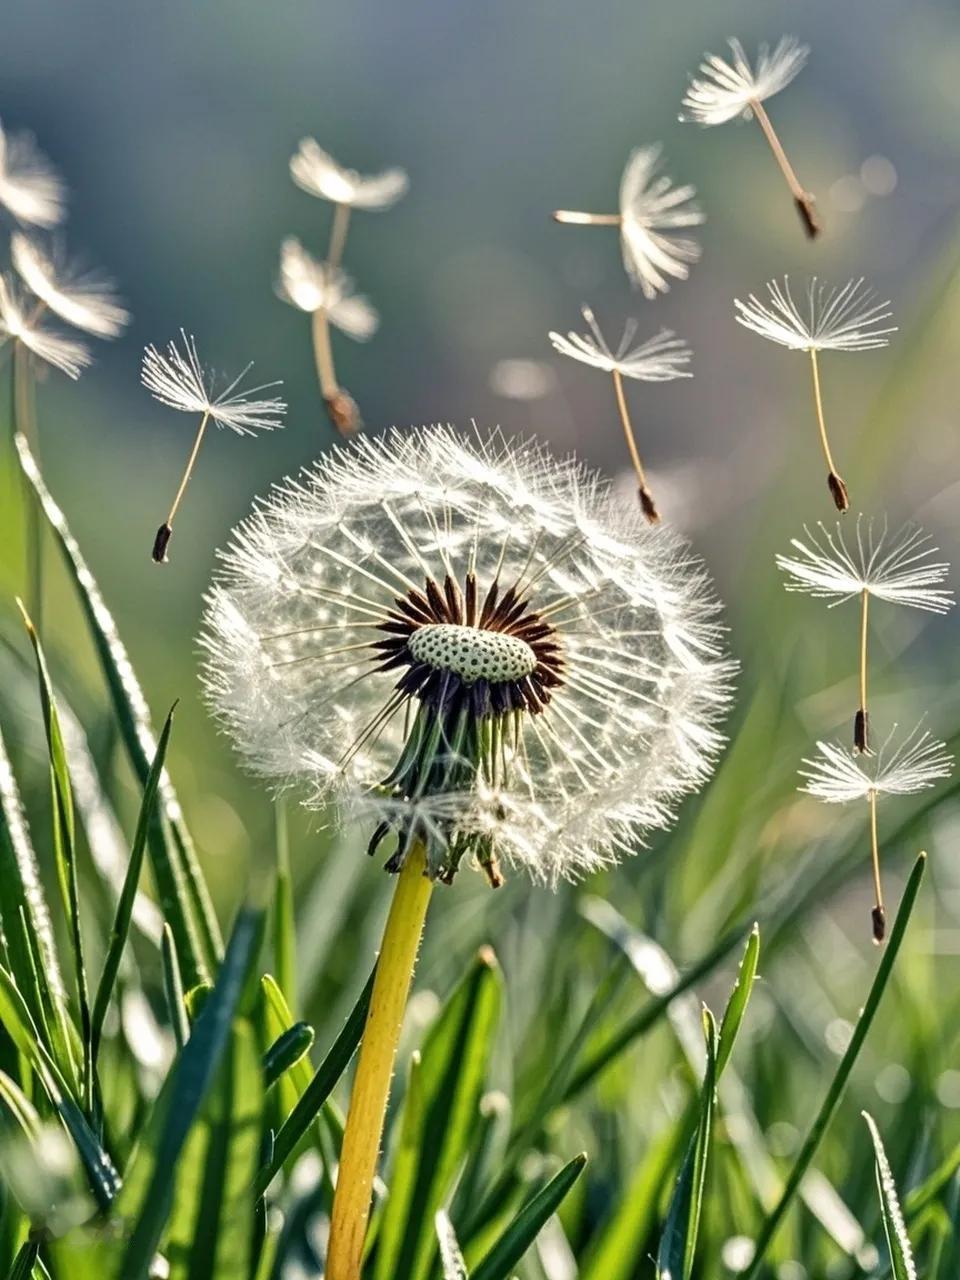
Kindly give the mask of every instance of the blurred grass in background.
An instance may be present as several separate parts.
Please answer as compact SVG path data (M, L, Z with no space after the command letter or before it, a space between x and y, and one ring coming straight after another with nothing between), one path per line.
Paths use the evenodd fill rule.
M345 264L382 312L382 328L370 345L338 344L338 367L370 426L471 419L541 436L612 471L624 463L614 404L603 381L552 355L545 331L575 327L583 300L612 328L633 312L644 330L671 325L694 346L694 380L631 396L665 512L688 530L719 581L743 675L731 749L707 795L686 805L678 830L624 867L552 896L516 878L496 895L471 876L438 893L410 1016L411 1046L482 942L492 941L504 970L509 1034L499 1042L492 1083L529 1099L618 952L583 916L603 897L683 966L736 926L760 918L765 956L736 1063L772 1157L790 1157L841 1051L876 965L869 939L865 813L834 814L795 794L797 765L814 741L844 728L853 688L857 632L852 614L782 593L772 559L805 520L831 519L819 469L806 370L791 354L761 344L733 323L732 300L777 274L865 275L893 303L900 332L886 351L822 361L827 411L855 509L921 519L956 564L960 246L956 237L960 22L948 3L777 3L421 6L220 3L82 7L44 1L6 13L0 57L0 118L33 130L74 191L69 243L116 276L136 319L76 387L54 377L38 391L43 470L96 572L136 664L156 718L182 699L169 760L223 920L231 917L254 865L273 861L274 815L268 796L240 774L198 702L192 639L216 546L256 493L329 446L304 320L271 293L280 239L291 231L320 251L330 213L289 183L286 160L305 133L360 170L398 162L411 172L411 194L389 215L357 215ZM957 1013L960 889L952 786L910 824L911 805L880 808L889 898L922 846L932 863L896 979L818 1166L876 1239L872 1155L858 1107L874 1112L901 1181L936 1164L960 1137ZM388 879L362 856L363 834L331 840L318 820L290 813L304 1010L327 1042L355 998L378 939ZM689 1093L689 1071L666 1024L553 1121L545 1143L568 1157L584 1146L594 1161L563 1219L574 1237L605 1218ZM224 369L253 357L260 376L283 378L292 412L282 434L245 442L219 434L206 449L167 570L149 564L149 546L189 447L189 431L139 389L141 346L167 340L183 324ZM624 283L615 234L551 226L554 206L610 207L630 147L660 138L674 177L697 184L707 216L703 262L661 303L646 305ZM737 33L750 49L785 30L813 45L810 66L775 106L776 123L827 224L814 258L756 129L701 130L675 122L684 86L702 51ZM957 744L956 619L927 627L894 612L879 618L872 679L875 722L909 722L927 710L930 730ZM15 502L0 507L3 587L0 716L33 815L47 802L47 758L10 595L19 586ZM119 758L115 732L71 593L58 566L45 613L50 663L100 762ZM707 1206L705 1277L726 1276L724 1242L756 1227L756 1206L729 1154L719 1157L726 1195ZM801 1280L840 1256L808 1213L791 1220L778 1254L807 1263L778 1280ZM501 360L535 360L535 399L503 397ZM624 969L610 1025L642 1004L640 981ZM139 797L121 765L111 799L131 830ZM836 1232L844 1231L842 1207L823 1192ZM537 1261L525 1275L565 1278Z

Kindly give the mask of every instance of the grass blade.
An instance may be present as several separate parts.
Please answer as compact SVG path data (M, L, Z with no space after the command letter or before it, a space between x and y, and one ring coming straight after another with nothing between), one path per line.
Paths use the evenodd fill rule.
M434 1221L444 1280L469 1280L465 1262L452 1223L444 1210L437 1210Z
M294 1024L284 1032L271 1044L263 1058L264 1087L268 1090L299 1063L309 1051L314 1041L315 1035L312 1027L303 1021Z
M102 1035L103 1025L116 980L130 927L140 879L147 837L156 801L159 782L171 732L174 709L170 709L164 725L144 792L127 871L120 897L95 999L91 1022L91 1054L93 1070L95 1071Z
M824 1100L790 1173L778 1203L765 1220L759 1234L751 1266L745 1280L756 1280L766 1253L814 1157L839 1103L854 1065L874 1019L887 985L918 895L926 865L926 853L921 853L917 859L907 883L892 931L865 1004Z
M288 822L285 802L278 798L275 803L276 879L273 913L273 940L277 983L291 1012L298 1008L296 929L292 878L290 866Z
M164 992L171 1024L178 1051L182 1050L189 1037L190 1027L187 1011L187 1007L173 934L169 925L164 923L161 941L161 954Z
M94 1094L94 1071L89 994L84 961L76 855L76 832L71 783L62 733L45 656L36 631L22 604L17 601L35 654L42 711L48 749L52 796L54 848L58 880L70 929L79 1009L83 1056L82 1087L83 1104L88 1115L92 1114Z
M911 1244L907 1232L892 1172L879 1131L873 1119L867 1112L863 1112L874 1146L876 1176L883 1224L889 1252L894 1280L918 1280Z
M375 966L345 1024L292 1111L276 1135L269 1163L261 1169L256 1185L258 1194L262 1194L304 1137L352 1058L362 1035L376 971Z
M587 1159L586 1154L580 1154L563 1167L546 1186L524 1206L474 1270L471 1280L508 1280L513 1270L533 1241L541 1228L557 1209L585 1167Z
M500 1014L502 983L495 955L485 946L449 1000L426 1038L417 1075L417 1088L410 1100L412 1114L404 1116L406 1147L413 1157L394 1169L377 1248L375 1280L427 1280L437 1247L432 1225L470 1145Z
M717 1053L716 1073L719 1080L731 1054L747 1008L756 974L760 950L759 926L755 923L748 939L746 948L738 970L737 979L720 1023Z
M63 514L48 491L25 437L18 434L15 439L20 466L38 498L77 590L128 755L142 787L146 786L156 746L147 703L115 624L94 577L70 531ZM149 846L162 908L173 929L188 987L206 980L223 952L217 922L172 783L164 772L159 786L166 823L153 825Z
M260 913L245 909L239 914L218 978L194 1026L192 1034L163 1087L142 1142L129 1171L117 1207L118 1214L133 1224L119 1273L123 1280L145 1280L171 1210L178 1161L193 1123L214 1080L230 1039L231 1025L254 962L261 933Z
M690 1143L670 1202L658 1253L656 1273L658 1280L690 1280L696 1251L708 1163L712 1143L718 1063L717 1030L712 1014L704 1007L703 1014L703 1027L706 1046L706 1064L702 1087L699 1119L696 1131Z

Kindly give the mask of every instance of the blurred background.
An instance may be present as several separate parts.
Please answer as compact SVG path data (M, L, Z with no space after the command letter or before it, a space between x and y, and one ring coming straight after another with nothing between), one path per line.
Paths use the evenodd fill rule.
M741 329L732 304L776 275L866 278L892 305L899 332L886 350L822 358L827 417L855 510L922 521L951 561L959 561L957 437L960 397L957 205L960 201L960 18L948 0L851 0L597 1L352 3L32 3L6 6L0 48L0 117L8 130L30 129L71 188L67 246L116 278L135 320L76 386L53 374L37 394L44 471L104 589L157 717L181 698L171 765L223 917L232 913L255 860L272 858L273 812L268 796L242 776L199 704L194 638L216 548L259 493L333 444L317 391L307 317L278 301L273 288L281 239L293 233L322 256L332 209L292 185L287 160L306 134L362 173L400 164L410 173L410 194L389 213L355 213L344 265L382 313L381 329L367 345L333 334L340 379L358 400L369 429L442 420L536 434L616 475L626 461L609 378L553 354L546 332L582 328L579 307L589 301L612 342L630 315L643 336L666 324L692 343L695 378L658 387L631 384L627 392L662 510L689 534L717 578L743 673L734 747L706 799L687 803L679 831L615 875L621 908L683 957L699 954L730 922L795 902L829 910L783 942L792 955L777 996L801 1002L790 1024L816 1061L833 1053L823 1029L855 1010L869 952L865 814L828 811L795 796L795 769L816 738L847 731L856 670L856 610L784 594L772 558L806 522L834 519L821 471L806 361ZM154 402L138 383L142 346L174 337L181 325L196 336L203 359L228 373L254 359L258 382L281 378L290 409L285 431L249 440L218 432L205 446L165 569L149 563L150 544L182 472L194 424ZM631 148L658 140L675 181L695 183L705 213L702 262L663 299L647 304L623 276L616 230L553 225L554 207L613 211L621 172ZM703 55L737 34L749 51L790 32L812 47L809 64L769 111L803 183L816 195L826 231L813 246L805 241L778 170L755 123L704 129L677 121L684 86ZM373 941L380 921L369 901L387 890L350 835L332 844L320 820L294 816L294 852L304 924L304 964L335 985L357 975L333 943L342 925ZM957 622L875 610L874 720L910 724L921 715L946 739L957 725ZM492 931L503 938L507 965L533 974L566 901L513 884L495 901L477 878L461 876L428 942L425 981ZM955 982L960 936L960 878L950 805L887 849L892 896L923 835L933 853L935 892L918 945L921 989L934 997ZM70 642L76 605L60 576L48 594L49 644L92 729L104 708L87 642ZM31 688L8 681L9 738L40 787L44 756ZM950 1107L960 1106L952 1043L916 1040L911 1064ZM851 984L822 1007L814 960L826 945ZM891 808L885 837L912 811ZM3 556L8 597L19 570Z

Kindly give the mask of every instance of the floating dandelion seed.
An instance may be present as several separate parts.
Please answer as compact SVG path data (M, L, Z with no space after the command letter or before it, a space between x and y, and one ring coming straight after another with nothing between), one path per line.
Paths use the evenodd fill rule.
M755 117L760 125L788 186L808 238L815 238L821 229L813 198L801 185L789 161L762 103L782 90L792 81L805 64L810 50L792 37L783 37L771 52L766 44L759 47L755 68L751 66L741 43L735 39L728 40L732 56L730 62L709 53L699 67L700 77L692 77L682 104L681 121L692 121L704 126L719 125L738 117L745 118Z
M624 268L632 281L649 300L670 289L668 278L687 279L690 265L700 257L700 246L693 240L663 233L677 228L703 224L704 216L693 202L695 187L688 185L674 187L669 177L661 174L661 146L653 145L632 151L622 175L618 214L595 214L559 209L552 214L556 221L567 224L616 226L620 228Z
M566 337L556 332L550 332L549 337L555 349L562 354L612 374L620 417L638 484L639 497L644 515L650 523L658 522L660 517L648 485L630 417L623 386L623 377L652 382L662 382L693 375L686 367L692 357L689 347L670 330L664 329L645 342L631 349L637 326L633 319L628 321L616 353L609 347L590 308L584 306L581 312L591 331L588 336L570 332Z
M931 559L938 552L928 535L915 525L907 525L890 537L885 520L879 525L858 515L854 545L849 547L840 524L829 530L821 523L816 532L805 527L805 540L791 539L796 556L777 555L777 567L787 575L786 589L831 600L829 608L857 597L861 600L859 690L860 700L854 723L854 747L861 753L869 748L869 716L867 708L867 653L869 598L941 614L946 613L953 604L953 593L940 586L949 572L949 564Z
M120 303L110 282L94 273L82 274L61 260L57 253L50 254L36 241L21 233L14 233L11 239L11 257L14 268L30 292L48 309L72 326L104 339L115 338L129 322L130 315Z
M43 362L59 369L75 381L84 368L91 364L92 354L84 344L62 335L44 324L41 319L44 308L27 299L10 278L0 275L0 348L9 342L31 352Z
M277 291L281 299L311 315L314 353L321 393L334 425L344 434L350 434L362 425L358 409L351 396L338 384L330 338L331 323L356 340L365 341L375 333L379 323L378 313L366 298L353 292L353 281L340 268L314 258L295 237L289 237L282 243L280 270Z
M65 213L65 189L60 179L47 160L39 151L32 136L28 133L6 134L0 122L0 203L18 222L50 229L62 221Z
M801 775L807 781L802 789L823 802L840 804L866 799L870 807L871 855L876 899L872 915L874 940L883 942L885 930L885 914L880 873L876 807L878 796L914 794L931 787L952 773L953 761L944 744L919 727L894 747L896 725L875 757L852 758L840 743L817 742L817 756L805 760Z
M701 784L721 743L715 725L728 700L731 665L724 660L714 601L705 573L677 536L649 532L641 519L615 504L595 477L530 445L459 437L453 430L438 428L351 442L270 498L237 531L208 600L203 639L209 700L252 769L278 781L306 784L310 805L340 799L346 813L370 819L372 853L392 832L397 847L386 865L396 872L421 842L431 878L451 881L465 855L473 857L497 884L501 858L549 882L576 877L635 849L645 831L668 824L676 798Z
M184 473L166 521L158 528L151 557L159 564L167 561L166 551L172 534L173 522L193 470L207 426L211 421L240 435L249 435L282 427L282 416L286 411L286 404L278 398L256 398L259 393L281 385L273 382L242 391L236 390L251 365L247 365L236 378L217 395L213 394L210 375L201 367L194 338L181 330L183 352L179 350L175 342L169 341L165 355L152 345L145 348L141 378L143 384L158 401L170 408L200 415L200 423Z
M886 347L895 326L879 327L892 316L889 301L879 302L875 293L865 286L862 277L831 289L813 277L807 285L805 303L801 309L791 293L789 277L785 276L782 281L768 281L769 303L764 303L751 293L746 302L735 298L736 318L739 323L768 340L793 350L810 353L815 407L821 445L828 468L828 486L837 509L843 513L849 506L848 490L834 463L826 429L819 377L818 352L828 350L854 352Z

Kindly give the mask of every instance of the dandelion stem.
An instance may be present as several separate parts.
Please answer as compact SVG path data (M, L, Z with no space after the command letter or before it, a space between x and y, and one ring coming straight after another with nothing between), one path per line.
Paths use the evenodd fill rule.
M152 554L155 562L162 563L166 560L166 549L172 535L172 528L175 517L190 479L200 450L210 416L209 410L202 416L188 460L180 483L166 520L157 533Z
M335 207L331 230L331 234L327 257L327 262L331 268L338 268L342 263L351 216L351 208L349 204L338 203Z
M351 1096L341 1152L331 1222L326 1265L326 1280L359 1280L374 1179L390 1085L405 1007L433 884L425 875L425 854L422 844L416 843L401 868L384 933Z
M879 944L884 941L886 921L880 870L877 816L877 792L873 788L869 794L871 841L871 855L875 894L875 905L872 912L872 924L874 941Z
M316 366L322 394L326 399L336 395L338 388L331 345L328 319L324 309L320 308L312 315L312 333Z
M624 391L622 375L619 369L614 368L612 372L618 407L628 448L637 478L641 505L646 519L651 523L656 523L661 519L648 486L645 472L635 438Z
M614 226L620 226L622 222L621 214L596 214L585 212L566 210L555 210L551 216L557 223L579 225Z
M811 239L816 238L822 228L814 208L813 197L802 187L766 112L761 102L752 100L750 106L766 138L790 191L807 235Z
M817 349L811 347L810 352L813 382L814 397L822 450L828 467L828 486L837 508L842 513L849 508L849 500L846 485L837 470L831 451L825 421L820 384Z
M854 736L855 749L862 753L867 751L869 746L869 718L867 708L867 661L868 639L869 592L866 587L861 594L860 661L859 686L859 708L855 719Z

